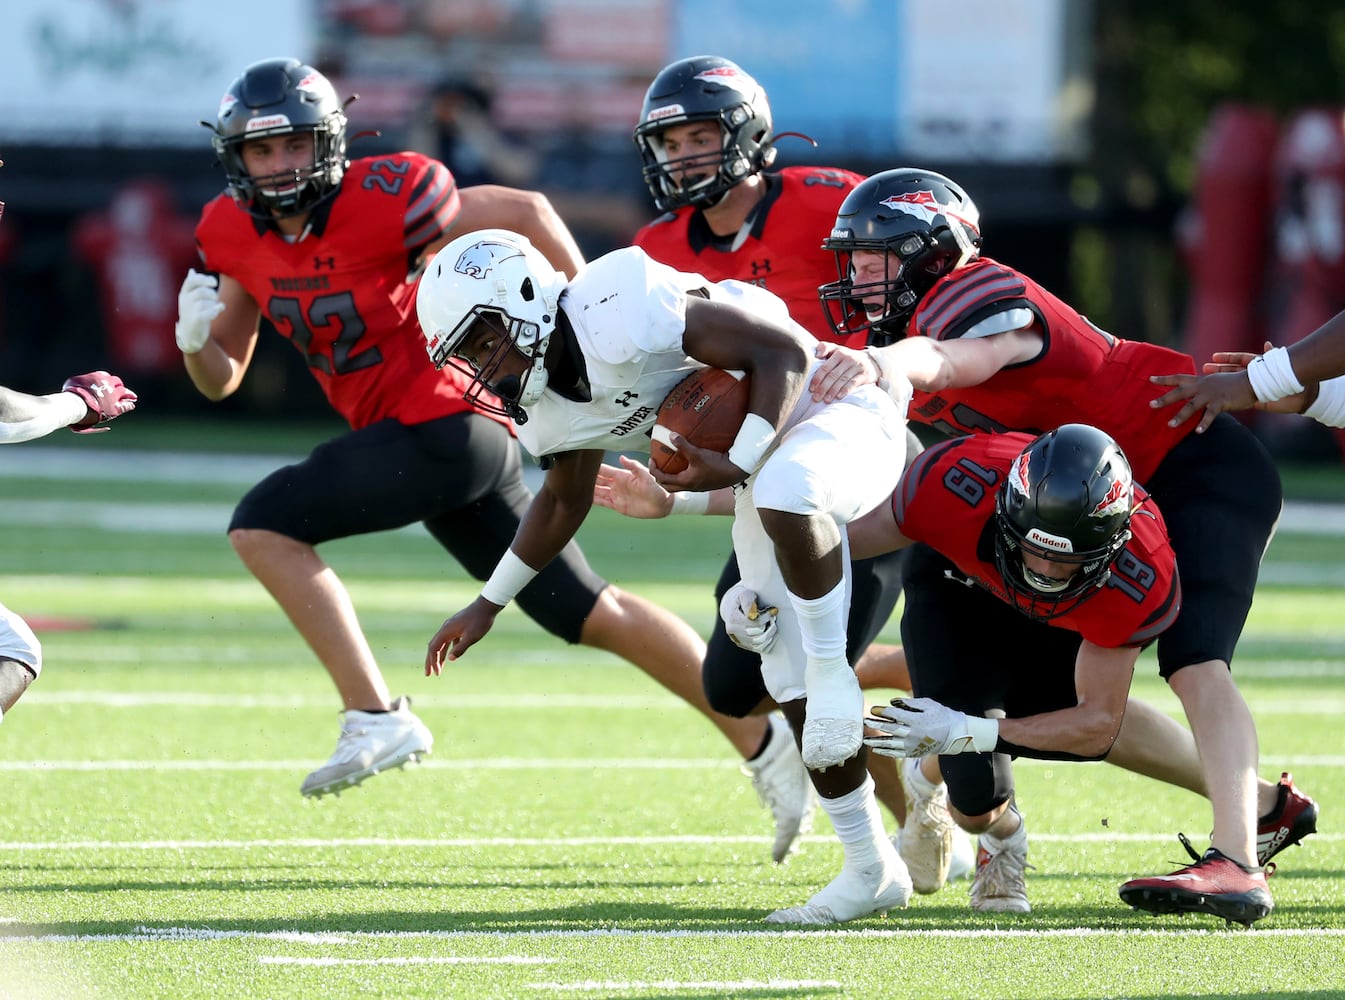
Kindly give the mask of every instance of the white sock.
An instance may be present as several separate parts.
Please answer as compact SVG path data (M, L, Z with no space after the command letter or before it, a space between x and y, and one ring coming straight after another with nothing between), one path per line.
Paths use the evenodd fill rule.
M846 623L848 608L845 582L843 578L834 589L818 599L803 599L792 593L788 594L799 623L804 650L810 665L831 666L848 663L846 656Z
M904 781L912 787L912 791L922 798L933 794L939 786L925 777L919 758L912 758L911 766L905 769L902 776Z
M1020 820L1017 829L1007 837L1002 838L986 833L979 835L986 842L986 848L995 854L1010 848L1026 848L1026 832L1025 823L1015 806L1011 803L1008 809Z
M820 797L820 804L830 819L844 850L847 867L867 867L877 860L877 845L887 841L882 818L874 793L874 784L871 777L866 774L862 786L835 799Z

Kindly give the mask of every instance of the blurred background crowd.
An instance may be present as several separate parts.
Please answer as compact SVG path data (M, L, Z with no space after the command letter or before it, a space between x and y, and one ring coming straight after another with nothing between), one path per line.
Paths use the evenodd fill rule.
M201 121L213 121L221 94L244 65L269 56L296 56L318 67L348 96L354 156L411 148L443 159L463 185L491 182L541 190L551 197L590 257L624 244L654 213L631 136L649 80L672 59L704 52L732 58L766 87L779 135L780 165L823 163L867 173L902 165L933 167L957 179L980 205L988 255L1026 271L1116 335L1177 345L1204 361L1212 351L1290 343L1345 306L1345 9L1313 0L1187 0L466 0L232 0L227 6L174 0L7 0L0 46L0 199L8 204L0 234L0 370L7 385L37 392L78 367L106 366L124 375L157 412L191 412L204 406L184 377L172 334L178 285L194 259L193 230L198 211L224 184ZM279 338L263 337L247 388L223 405L244 415L321 414L324 405L297 357ZM1337 439L1312 421L1260 419L1258 430L1280 456L1340 460Z

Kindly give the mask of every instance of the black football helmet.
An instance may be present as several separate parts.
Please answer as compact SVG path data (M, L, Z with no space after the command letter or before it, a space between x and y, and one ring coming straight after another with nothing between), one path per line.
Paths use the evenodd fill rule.
M840 337L866 331L868 343L879 347L903 338L907 322L921 298L941 276L979 256L981 241L978 209L966 193L950 179L927 169L901 168L874 174L853 189L840 206L832 231L822 247L835 253L839 280L822 286L818 291L832 327ZM889 252L885 279L856 284L851 262L854 251Z
M1084 424L1066 424L1033 440L1013 463L998 492L994 518L996 564L1008 589L1032 600L1025 610L1035 618L1050 619L1065 613L1106 584L1114 561L1131 536L1130 521L1135 506L1134 487L1129 462L1115 441L1100 429ZM1077 564L1078 570L1068 579L1056 579L1031 571L1021 560L1024 552L1058 563Z
M771 165L775 158L772 116L764 89L735 63L722 57L701 55L677 61L662 69L648 88L633 137L643 160L643 176L659 211L671 211L689 204L701 209L713 207L739 182ZM723 134L722 148L715 154L669 159L662 147L661 134L668 127L698 121L717 121Z
M314 68L290 57L253 62L230 86L220 102L212 143L226 175L230 194L249 213L260 218L285 217L304 213L336 192L347 167L347 118L331 82ZM314 159L310 168L261 177L249 176L242 158L242 146L248 140L305 131L314 134Z

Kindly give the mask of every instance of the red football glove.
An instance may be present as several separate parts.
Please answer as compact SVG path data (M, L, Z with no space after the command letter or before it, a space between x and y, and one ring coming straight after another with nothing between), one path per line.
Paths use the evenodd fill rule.
M138 398L136 393L127 387L120 378L105 371L96 371L68 378L62 386L62 391L72 392L81 398L90 410L90 414L83 420L71 426L71 430L77 433L101 432L108 429L103 425L120 415L134 409Z

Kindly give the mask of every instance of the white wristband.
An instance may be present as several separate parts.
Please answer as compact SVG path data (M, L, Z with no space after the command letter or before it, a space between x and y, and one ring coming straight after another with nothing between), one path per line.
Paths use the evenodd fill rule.
M1246 371L1254 393L1260 402L1272 402L1303 391L1304 387L1295 375L1286 347L1277 347L1253 359Z
M1329 427L1345 427L1345 375L1324 381L1319 384L1319 392L1312 405L1304 411L1305 415Z
M998 741L1000 724L998 719L980 717L968 714L967 719L967 731L971 735L974 748L979 753L986 753L993 752Z
M708 492L683 492L672 493L672 505L668 515L705 515L708 511L710 495Z
M504 607L537 575L538 571L527 565L509 548L501 558L490 577L481 589L481 597L490 602Z
M748 412L727 454L730 461L739 468L750 474L755 471L765 453L773 443L776 435L776 428L763 417L753 412Z

